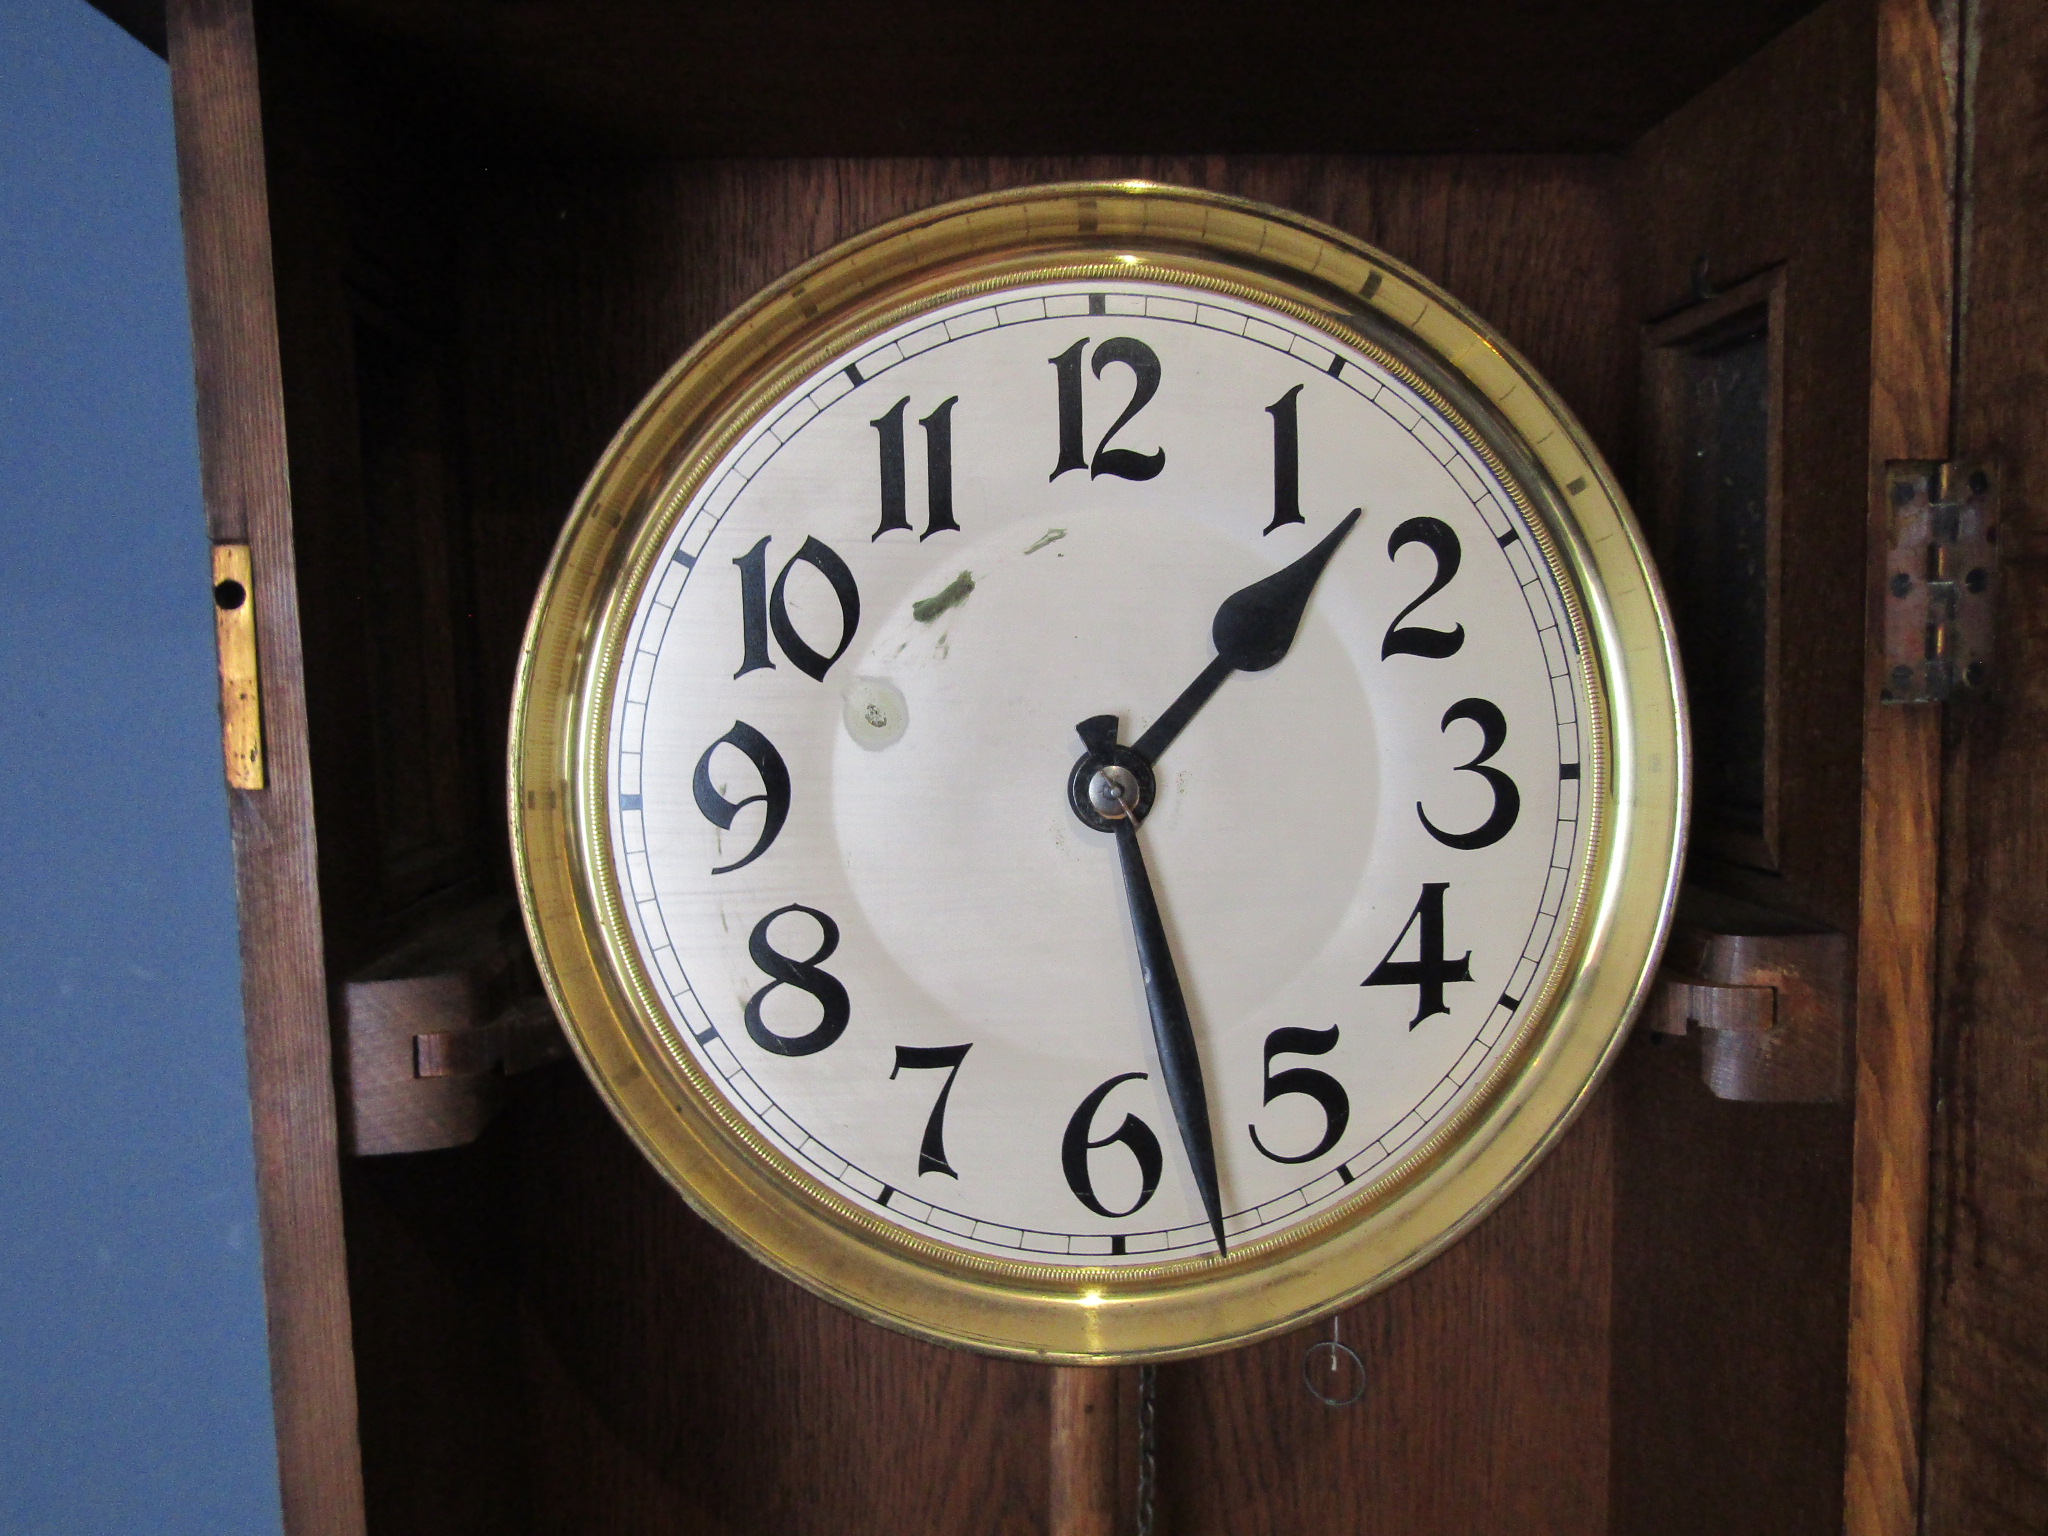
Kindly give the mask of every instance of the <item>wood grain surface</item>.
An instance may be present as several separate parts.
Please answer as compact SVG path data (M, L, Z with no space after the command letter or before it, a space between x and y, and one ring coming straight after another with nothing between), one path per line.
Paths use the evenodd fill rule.
M1121 1371L1116 1368L1055 1367L1051 1370L1048 1536L1120 1536L1118 1525L1123 1484L1136 1469L1123 1465L1120 1413Z
M283 1511L288 1536L361 1536L364 1521L333 1088L291 512L254 29L248 0L175 0L170 9L170 58L196 369L203 492L211 538L251 545L270 789L229 791L238 889L251 1100ZM195 603L205 576L193 571Z
M1927 1359L1923 1529L1931 1536L1991 1536L2048 1530L2048 1038L2040 1000L2048 993L2048 654L2048 366L2041 347L2048 316L2048 11L2025 0L1981 0L1968 9L1966 252L1958 304L1958 365L1954 434L1958 452L1993 451L2004 461L1996 690L1986 703L1951 707L1944 792L1943 943Z
M1927 0L1879 0L1870 427L1867 663L1849 1339L1845 1514L1847 1536L1910 1536L1917 1528L1922 1447L1920 1437L1941 781L1940 709L1878 704L1883 665L1879 643L1889 513L1880 490L1886 460L1947 457L1950 449L1956 40L1953 13Z
M1628 156L1632 309L1654 340L1744 291L1775 288L1780 503L1775 873L1748 870L1703 840L1695 841L1688 878L1854 935L1857 921L1866 516L1871 190L1875 100L1874 7L1865 0L1834 0L1645 136ZM1623 1536L1831 1536L1840 1526L1846 1335L1851 1110L1845 1106L1736 1105L1717 1101L1700 1082L1700 1046L1638 1032L1616 1069L1612 1530ZM1659 544L1670 542L1654 457L1646 457L1639 506ZM1679 436L1676 423L1646 421L1650 443ZM1688 668L1713 667L1715 656L1686 653Z

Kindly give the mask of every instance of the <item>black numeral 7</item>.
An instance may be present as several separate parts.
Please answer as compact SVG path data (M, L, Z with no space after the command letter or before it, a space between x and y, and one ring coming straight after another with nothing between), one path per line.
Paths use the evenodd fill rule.
M957 1173L947 1160L943 1139L943 1124L949 1097L961 1064L971 1048L971 1043L944 1047L897 1046L890 1079L894 1080L899 1072L906 1069L947 1069L947 1075L930 1112L921 1143L918 1170L919 1175L934 1172L958 1179Z

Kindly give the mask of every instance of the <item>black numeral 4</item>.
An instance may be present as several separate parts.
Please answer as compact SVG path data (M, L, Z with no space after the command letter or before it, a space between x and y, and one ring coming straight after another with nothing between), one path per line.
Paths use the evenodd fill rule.
M1412 1029L1430 1016L1450 1012L1443 995L1447 983L1471 981L1469 952L1451 961L1444 954L1444 896L1448 882L1432 882L1423 884L1419 900L1382 961L1364 981L1363 986L1415 986L1418 990L1417 1010L1408 1027ZM1419 928L1417 960L1395 960L1394 955L1412 930Z

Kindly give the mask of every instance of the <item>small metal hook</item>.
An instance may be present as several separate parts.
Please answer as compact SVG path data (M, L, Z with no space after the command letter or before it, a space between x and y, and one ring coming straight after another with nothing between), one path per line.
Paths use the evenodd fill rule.
M1330 1339L1310 1345L1303 1358L1303 1380L1308 1392L1328 1408L1350 1407L1363 1396L1367 1384L1365 1368L1357 1353L1341 1342L1341 1315L1332 1315Z

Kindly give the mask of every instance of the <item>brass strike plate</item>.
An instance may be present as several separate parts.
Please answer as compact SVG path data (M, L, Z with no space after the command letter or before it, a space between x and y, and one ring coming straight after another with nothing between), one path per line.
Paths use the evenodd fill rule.
M266 786L250 549L246 543L213 545L212 568L221 704L223 749L227 782L235 789L260 790Z

